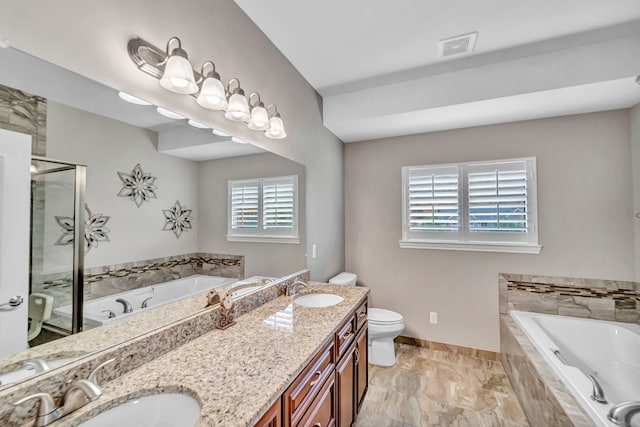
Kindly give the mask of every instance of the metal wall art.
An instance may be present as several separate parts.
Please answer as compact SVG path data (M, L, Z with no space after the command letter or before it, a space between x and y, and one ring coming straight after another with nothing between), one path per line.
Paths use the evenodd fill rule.
M93 214L89 209L87 204L85 204L86 216L84 233L86 244L86 252L88 253L91 248L97 248L100 242L110 242L108 234L111 231L105 226L111 217L100 214ZM74 240L74 217L55 216L56 221L62 228L62 236L56 241L55 245L70 245Z
M136 164L130 174L128 174L121 172L116 172L124 185L117 195L120 197L127 197L135 203L138 208L142 205L143 202L149 202L153 198L157 198L155 191L157 187L154 183L157 178L148 173L143 172L140 164Z
M162 230L165 231L171 231L175 234L176 238L179 238L183 232L192 228L192 215L191 217L192 210L182 206L179 201L176 201L174 205L169 209L163 211L166 223Z

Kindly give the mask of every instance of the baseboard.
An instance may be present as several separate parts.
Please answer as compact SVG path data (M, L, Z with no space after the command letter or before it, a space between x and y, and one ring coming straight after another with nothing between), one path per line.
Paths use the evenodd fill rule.
M395 341L399 343L436 350L445 351L465 356L495 361L500 361L500 353L490 351L455 345L436 342L412 337L402 336L398 336Z

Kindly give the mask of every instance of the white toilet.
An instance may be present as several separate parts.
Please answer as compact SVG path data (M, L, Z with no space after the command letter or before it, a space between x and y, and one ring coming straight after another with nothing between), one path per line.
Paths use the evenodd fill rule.
M396 360L395 354L394 339L402 333L405 327L403 316L400 314L389 310L378 308L368 308L368 347L369 363L381 366L391 366L395 364ZM352 286L356 284L357 275L352 273L342 272L328 281L331 284Z

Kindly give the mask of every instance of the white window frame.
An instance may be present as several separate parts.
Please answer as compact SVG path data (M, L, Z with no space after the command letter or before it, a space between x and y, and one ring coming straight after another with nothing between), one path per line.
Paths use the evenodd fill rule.
M492 252L532 254L539 254L542 248L539 244L538 237L536 161L534 157L489 161L402 167L402 238L399 242L400 248ZM527 172L527 233L482 232L469 232L468 174L470 168L475 172L499 168L506 170L518 162L524 162ZM409 212L408 188L411 172L418 169L443 170L450 171L453 167L458 169L458 210L459 225L458 232L419 232L411 231L408 224Z
M227 231L226 240L232 242L284 243L287 244L299 244L300 240L298 232L298 175L285 176L239 180L228 180L228 206ZM290 179L293 184L293 229L289 230L269 230L264 228L263 192L264 184L276 181L289 181ZM232 190L235 185L243 183L258 183L258 199L259 203L258 214L258 229L232 229Z

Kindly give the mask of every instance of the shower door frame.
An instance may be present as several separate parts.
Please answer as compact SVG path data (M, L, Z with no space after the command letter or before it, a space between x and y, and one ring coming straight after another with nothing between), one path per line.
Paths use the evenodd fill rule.
M83 331L84 274L84 257L85 253L84 246L85 239L84 234L85 227L84 214L84 210L86 187L86 165L78 164L66 161L62 161L41 156L31 156L32 160L54 163L70 166L75 170L74 203L74 241L73 270L72 275L73 279L72 326L72 335ZM52 173L58 170L44 171L44 173ZM58 329L49 325L47 326L51 328Z

